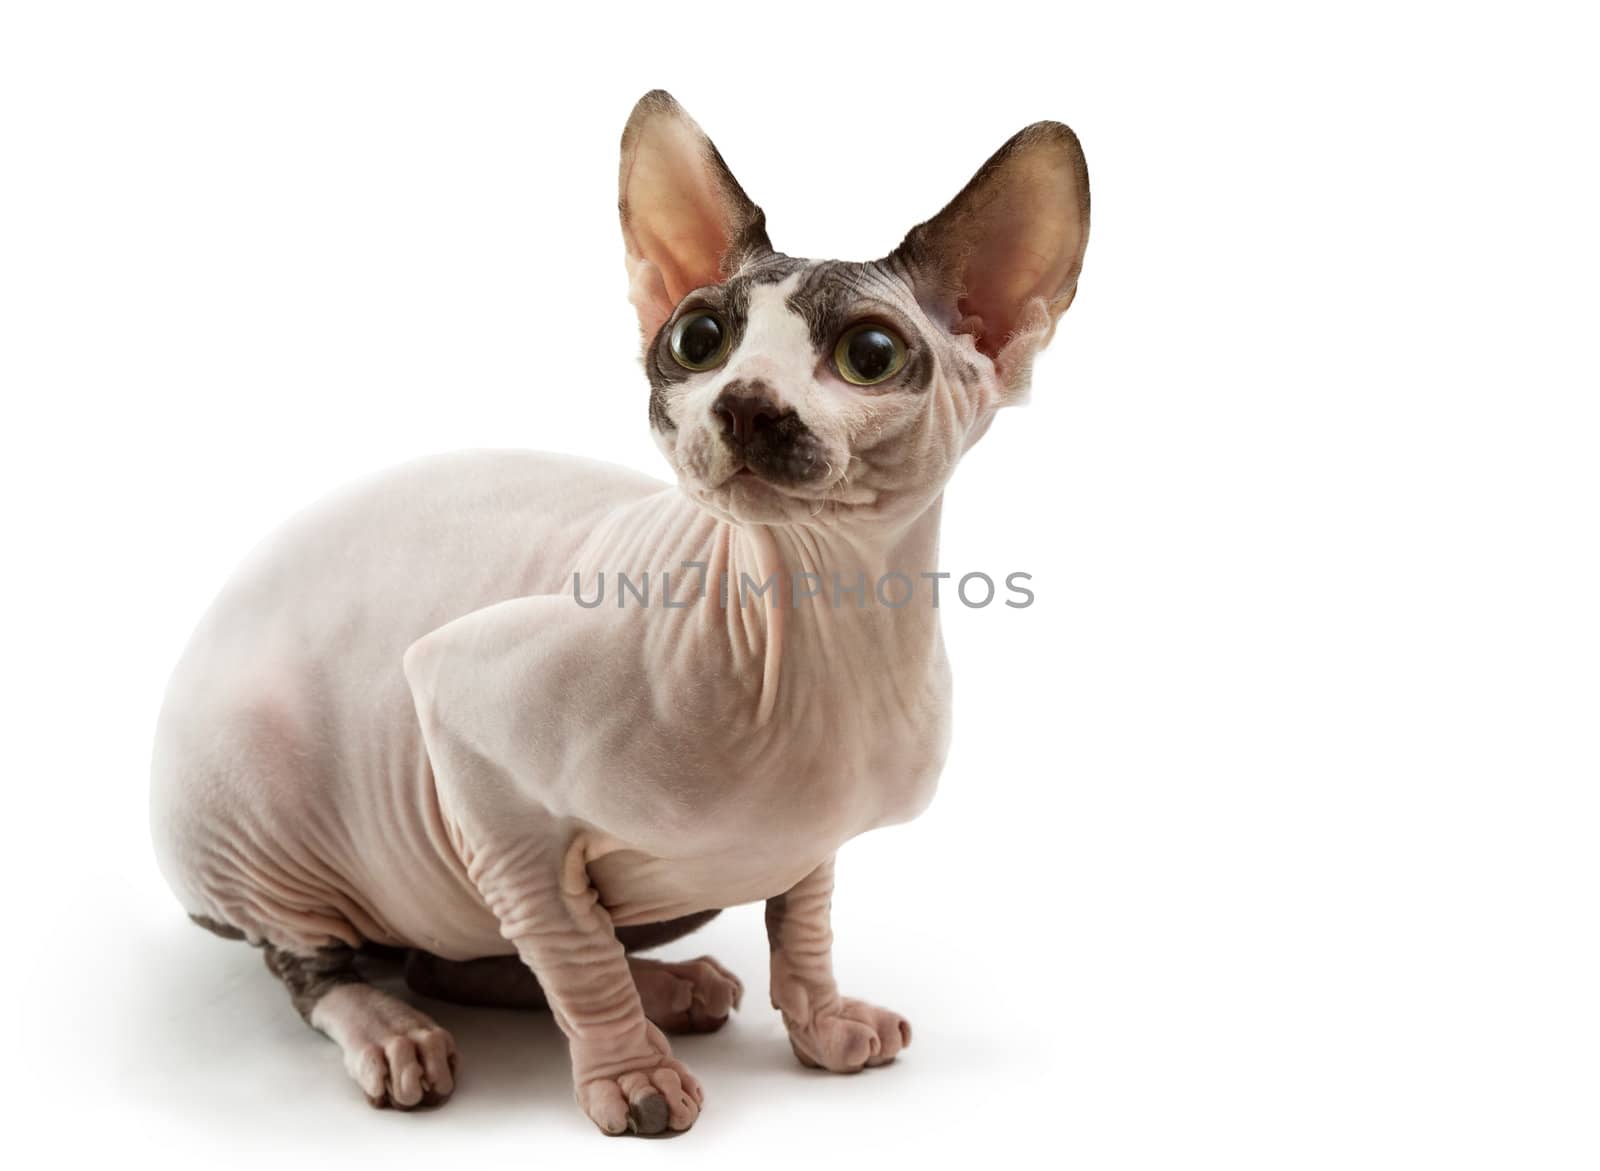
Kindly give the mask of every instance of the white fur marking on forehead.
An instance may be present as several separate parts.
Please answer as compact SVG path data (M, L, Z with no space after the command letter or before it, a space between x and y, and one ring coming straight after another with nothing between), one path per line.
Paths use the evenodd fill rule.
M775 284L755 286L751 289L743 334L727 365L728 377L735 379L762 379L781 395L786 384L798 378L810 379L816 363L816 355L805 320L788 305L788 299L798 285L802 274L796 273Z

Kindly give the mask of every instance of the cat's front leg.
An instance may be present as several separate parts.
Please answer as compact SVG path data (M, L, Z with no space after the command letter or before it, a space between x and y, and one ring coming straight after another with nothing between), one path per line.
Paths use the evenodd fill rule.
M597 1126L608 1135L688 1130L698 1116L704 1094L696 1078L674 1057L663 1032L646 1017L626 953L588 876L586 844L579 834L557 850L531 845L521 849L469 850L471 872L505 935L537 978L559 1026L568 1039L577 1101Z
M806 1065L846 1073L888 1063L911 1042L910 1023L892 1011L840 995L832 973L830 909L833 886L833 863L831 858L787 892L767 901L766 918L771 954L771 1002L781 1013L797 1058Z

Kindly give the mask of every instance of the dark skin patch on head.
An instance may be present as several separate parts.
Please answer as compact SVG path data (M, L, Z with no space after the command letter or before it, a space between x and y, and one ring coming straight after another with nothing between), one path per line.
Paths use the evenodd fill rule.
M730 350L738 344L748 314L749 284L740 277L726 283L693 290L661 326L645 353L644 364L650 386L649 417L652 425L665 434L675 431L676 426L667 409L668 390L696 373L679 364L671 352L671 333L681 317L699 310L714 310L720 315L731 334Z
M644 364L650 386L649 417L651 424L665 435L677 429L667 409L668 390L696 373L678 364L671 353L670 336L673 328L683 315L696 309L712 309L721 314L732 334L730 350L738 344L746 323L751 292L754 287L777 283L805 267L807 262L778 253L764 252L723 283L695 290L686 296L657 332L646 349Z
M934 364L932 356L926 347L918 346L909 353L904 368L898 377L897 384L903 388L914 393L919 393L926 390L931 381Z
M901 371L876 388L860 388L868 392L900 389L914 393L924 392L930 385L935 364L929 348L903 314L886 309L906 294L900 275L882 262L821 261L812 264L786 302L805 321L812 344L823 359L831 363L834 346L849 327L863 321L878 320L901 337L908 350L906 363Z
M677 364L671 357L669 340L671 328L675 323L675 317L669 317L647 348L644 361L645 370L651 389L648 408L651 425L664 433L671 433L677 429L666 408L667 389L687 378L690 372Z
M741 328L748 315L750 297L755 288L779 283L805 268L810 262L777 253L771 253L744 267L722 284L702 291L719 295L727 313L738 318Z
M737 279L745 279L754 284L767 285L778 283L806 268L811 262L804 259L773 252L749 265L739 274Z

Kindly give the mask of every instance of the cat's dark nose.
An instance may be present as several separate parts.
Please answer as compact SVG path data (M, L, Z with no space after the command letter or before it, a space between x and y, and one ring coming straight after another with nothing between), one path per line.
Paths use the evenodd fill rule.
M829 471L822 445L794 409L784 407L769 385L759 379L739 379L726 384L709 409L736 466L774 484L799 484L815 480Z
M759 434L775 427L786 414L773 400L759 390L749 389L736 390L730 387L718 396L710 409L719 421L726 437L733 441L737 448L748 444Z

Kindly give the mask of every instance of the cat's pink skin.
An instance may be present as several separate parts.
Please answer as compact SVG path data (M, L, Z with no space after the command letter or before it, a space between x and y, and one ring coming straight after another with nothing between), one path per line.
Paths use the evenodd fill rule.
M999 407L1023 393L1030 361L1072 292L1054 288L1006 306L1009 344L985 346L969 305L940 307L908 268L878 292L918 330L934 367L922 392L864 394L828 371L789 301L801 273L752 287L747 328L724 365L671 388L672 428L657 433L680 481L669 485L614 466L556 455L485 451L424 459L365 481L302 513L250 557L205 616L174 675L161 718L154 764L153 818L162 868L189 911L293 953L373 941L464 959L516 952L536 973L570 1045L579 1102L605 1132L626 1130L630 1104L658 1093L678 1130L696 1120L703 1093L643 1011L636 978L612 929L770 898L773 995L801 1061L843 1072L890 1061L911 1037L898 1015L841 996L830 973L828 912L834 851L859 832L913 817L930 801L948 741L949 671L928 589L905 607L834 605L829 595L722 607L716 583L808 572L850 581L937 569L938 506L947 476ZM729 263L728 228L707 261L669 255L640 221L680 215L686 172L711 193L710 220L729 210L704 138L669 98L643 100L625 138L623 178L634 294L648 339L690 290ZM785 489L733 472L710 405L725 385L760 380L812 425L838 474L815 489ZM443 1058L427 1023L384 1029L393 1006L341 987L322 999L311 1019L342 1044L353 1075L371 1091L375 1047L413 1033L429 1041L390 1072L410 1097L412 1069ZM616 605L614 574L651 572L651 605ZM701 579L709 595L679 609L660 604L662 570L684 601ZM608 577L605 604L585 609L572 596L575 571L588 598L601 571ZM1018 150L1023 180L1056 164ZM665 159L666 195L651 186L650 158ZM655 1002L680 993L647 971ZM1074 284L1087 214L1070 246Z

